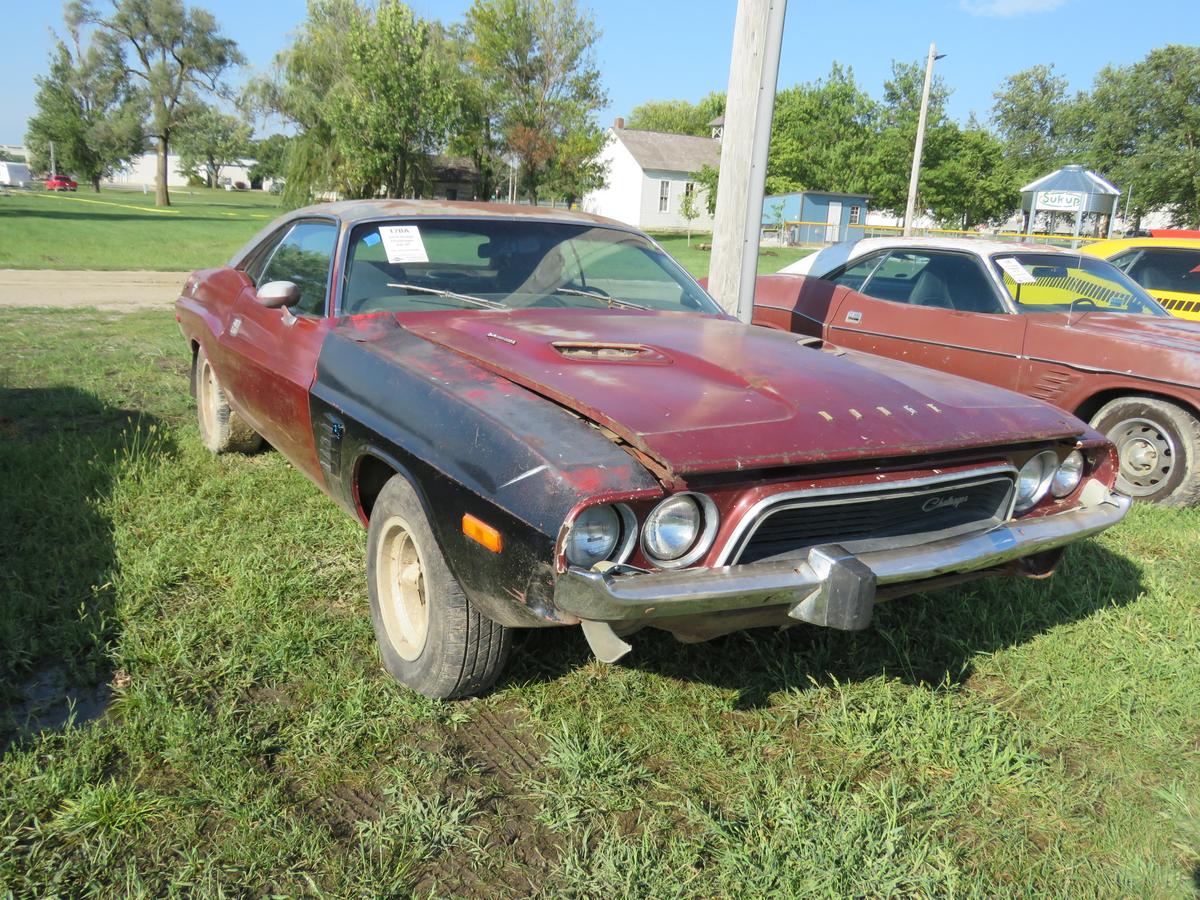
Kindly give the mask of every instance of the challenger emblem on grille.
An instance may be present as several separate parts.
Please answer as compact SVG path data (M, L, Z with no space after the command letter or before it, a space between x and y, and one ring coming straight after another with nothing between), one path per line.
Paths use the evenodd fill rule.
M930 512L938 509L949 508L956 508L967 502L970 498L966 495L957 495L959 496L942 497L936 496L932 497L925 501L921 508L925 512Z

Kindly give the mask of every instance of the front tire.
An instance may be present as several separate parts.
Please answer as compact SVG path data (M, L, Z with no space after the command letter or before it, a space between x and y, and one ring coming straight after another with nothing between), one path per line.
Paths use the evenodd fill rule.
M251 453L256 451L262 446L262 439L230 406L203 348L198 348L195 359L195 385L198 420L202 442L211 451L218 454L232 452Z
M1109 438L1117 447L1119 462L1116 489L1141 501L1174 507L1185 507L1200 504L1200 419L1175 403L1150 397L1130 396L1115 399L1104 405L1092 418L1091 425Z
M386 483L373 506L368 530L367 571L373 623L384 667L395 680L430 698L445 699L477 695L494 685L510 653L512 629L499 625L474 608L451 573L430 526L415 490L403 476L395 475Z

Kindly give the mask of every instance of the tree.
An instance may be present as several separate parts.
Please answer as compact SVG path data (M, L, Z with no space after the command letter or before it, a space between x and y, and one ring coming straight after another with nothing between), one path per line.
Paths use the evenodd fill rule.
M868 178L867 162L872 142L872 130L876 114L875 103L855 83L852 71L834 63L827 79L786 89L777 95L767 173L767 192L772 194L808 189L845 192L864 191Z
M995 93L992 118L1007 153L1019 168L1018 179L1031 180L1051 171L1064 160L1070 149L1068 117L1067 79L1056 75L1052 64L1034 66L1008 77L1000 90Z
M687 246L690 247L690 240L692 232L692 224L700 215L697 192L694 182L685 189L683 197L680 202L679 211L687 224Z
M1174 225L1189 228L1200 228L1200 46L1171 45L1151 51L1143 61L1123 68L1107 67L1098 74L1091 94L1083 102L1092 125L1087 136L1086 160L1095 168L1132 190L1131 207L1138 217L1151 209L1169 207Z
M100 181L142 151L141 111L123 78L123 64L119 54L102 42L84 39L81 33L85 9L73 2L63 11L68 40L58 40L51 55L48 75L37 77L36 112L28 122L26 140L37 166L47 166L50 158L49 145L53 143L58 165L100 190Z
M487 106L496 132L519 161L520 184L524 192L536 203L540 188L559 150L573 147L572 135L589 132L594 126L594 115L606 102L593 52L598 33L592 16L580 10L576 0L476 0L466 14L466 31L470 40L470 64L487 91Z
M872 196L875 208L896 211L905 209L924 79L924 65L917 63L893 63L891 78L885 82L883 100L878 109L877 122L869 156L866 160L866 169L869 173L866 187ZM940 77L935 75L931 87L922 160L922 184L946 156L953 140L954 126L947 121L944 107L950 92Z
M598 158L606 137L605 131L594 125L568 133L560 140L546 170L544 185L550 195L564 200L570 209L588 192L603 187L607 176L607 167Z
M157 158L156 206L169 206L168 177L168 154L176 130L201 93L225 93L220 78L232 67L242 64L244 60L233 40L223 36L212 14L198 7L187 8L181 0L114 0L113 12L105 17L98 14L83 1L79 6L82 21L92 22L101 29L98 39L107 53L120 54L126 75L137 80L148 111L148 134L155 139Z
M705 194L705 207L710 217L715 215L716 200L719 177L719 167L705 165L698 171L689 174L698 188Z
M179 122L177 145L180 155L180 171L191 176L202 170L209 188L217 188L221 168L236 162L248 153L251 134L250 126L237 116L229 115L209 105L197 105Z
M328 99L325 111L341 156L344 178L360 187L359 195L374 195L378 190L391 197L413 196L420 191L430 156L445 144L455 112L451 75L439 25L418 18L407 6L397 0L382 0L372 16L357 18L350 27L348 67Z
M966 229L985 223L995 223L1008 218L1020 205L1020 180L1015 163L1006 153L1004 143L972 118L963 130L951 125L946 135L945 154L934 167L924 171L921 198L939 221L946 225Z
M292 138L278 133L250 143L249 154L256 160L248 172L252 182L278 181L284 178L287 165L287 155Z
M726 98L724 92L712 92L695 104L685 100L648 101L634 108L626 121L626 127L633 130L642 130L707 137L711 135L710 121L724 114Z

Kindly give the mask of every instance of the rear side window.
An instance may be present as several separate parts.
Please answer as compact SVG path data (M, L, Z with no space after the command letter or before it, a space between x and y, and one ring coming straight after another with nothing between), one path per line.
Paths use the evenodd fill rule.
M1148 290L1175 291L1189 293L1200 293L1200 250L1153 248L1145 248L1125 253L1111 261L1130 276L1137 284Z
M258 286L273 281L291 281L300 289L301 300L291 308L293 314L317 316L324 315L331 266L337 235L337 226L326 222L302 222L295 224L275 249L256 282Z
M860 289L865 281L869 277L885 254L875 254L859 261L850 263L839 273L835 273L825 276L825 280L829 280L835 284L849 288L856 291Z

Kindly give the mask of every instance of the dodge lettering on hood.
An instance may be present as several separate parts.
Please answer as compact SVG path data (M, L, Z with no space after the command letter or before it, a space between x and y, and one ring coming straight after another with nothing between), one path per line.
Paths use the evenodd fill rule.
M203 441L213 452L255 451L265 439L367 528L367 591L384 666L397 680L431 697L456 697L485 691L501 673L515 628L580 624L596 656L611 662L631 649L625 638L650 625L692 642L752 626L808 623L842 629L867 628L876 601L985 575L1045 576L1056 566L1065 545L1117 523L1130 502L1114 489L1116 456L1111 442L1069 414L1020 394L731 320L684 270L641 232L595 216L499 205L420 201L357 201L319 205L291 213L266 228L224 267L193 273L177 302L177 319L193 353L192 383Z

